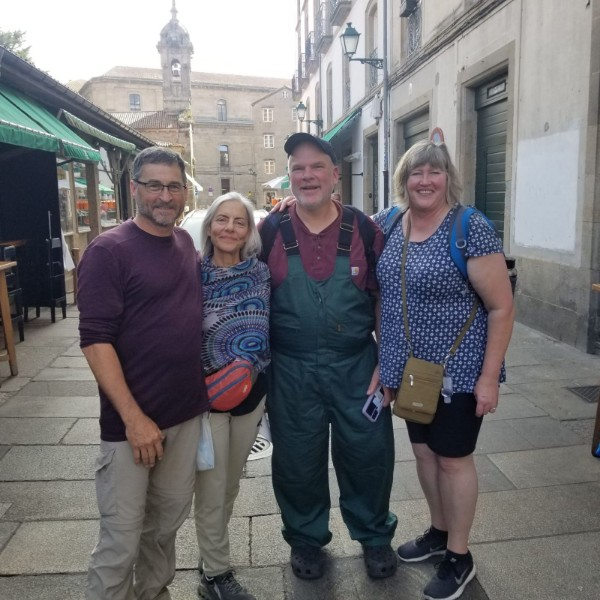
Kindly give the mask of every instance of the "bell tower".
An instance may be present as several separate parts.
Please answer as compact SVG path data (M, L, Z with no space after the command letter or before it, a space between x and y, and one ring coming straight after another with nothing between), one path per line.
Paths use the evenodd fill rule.
M163 95L164 111L168 114L177 115L190 108L191 98L191 58L193 54L193 47L188 32L178 21L177 16L176 2L173 0L171 12L172 16L170 21L162 30L160 34L160 40L157 46L161 59L163 86Z

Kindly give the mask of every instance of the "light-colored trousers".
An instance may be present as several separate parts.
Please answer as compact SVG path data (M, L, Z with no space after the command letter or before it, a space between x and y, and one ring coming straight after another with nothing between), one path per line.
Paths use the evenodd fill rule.
M245 464L257 435L264 409L264 398L253 412L245 415L233 416L228 413L211 413L210 421L215 457L215 469L196 472L194 506L195 522L199 551L199 564L208 576L220 575L230 570L230 550L228 525L232 514L234 502L239 492L241 475Z
M177 530L189 514L194 486L196 450L200 433L200 416L164 430L164 457L151 469L134 462L132 448L128 442L101 442L99 456L96 462L96 487L98 506L101 514L99 539L91 557L86 590L86 600L152 600L169 597L166 587L175 577L175 542Z

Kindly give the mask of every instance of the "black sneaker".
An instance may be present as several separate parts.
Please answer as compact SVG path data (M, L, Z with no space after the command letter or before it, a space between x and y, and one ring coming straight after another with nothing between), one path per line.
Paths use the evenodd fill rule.
M424 597L428 600L456 600L461 596L467 585L474 577L476 573L476 569L470 552L467 559L459 562L456 558L448 558L447 556L441 561L437 567L437 572L424 589Z
M390 545L383 545L371 546L363 545L364 560L366 565L368 575L372 578L377 579L385 578L391 576L396 572L397 566L397 558Z
M441 555L445 554L447 543L447 532L441 535L436 532L432 532L431 528L425 531L423 535L403 544L397 549L397 553L400 559L405 562L417 562L425 560L432 556Z
M233 571L228 571L227 573L209 578L205 573L202 573L200 583L198 589L198 596L204 600L256 600L256 598L240 585L238 581L235 579Z

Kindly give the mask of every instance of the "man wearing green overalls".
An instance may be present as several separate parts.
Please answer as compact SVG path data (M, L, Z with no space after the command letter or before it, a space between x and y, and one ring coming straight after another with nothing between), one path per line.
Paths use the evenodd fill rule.
M274 214L267 217L277 223L277 232L267 258L272 275L271 334L272 359L267 400L273 445L272 471L275 494L282 514L284 539L291 545L291 566L296 576L306 579L320 578L325 568L322 548L330 541L329 518L331 504L328 475L328 452L330 432L333 463L340 491L339 508L352 538L362 544L368 575L378 579L394 574L398 562L390 544L398 521L389 508L394 462L394 442L390 410L387 406L373 423L361 413L368 395L380 386L376 344L373 336L378 312L377 291L373 265L383 246L383 237L376 225L360 212L349 208L330 198L339 175L335 153L330 143L306 133L295 133L285 143L292 191L296 200L282 216ZM371 230L372 248L367 248L359 231L359 221Z

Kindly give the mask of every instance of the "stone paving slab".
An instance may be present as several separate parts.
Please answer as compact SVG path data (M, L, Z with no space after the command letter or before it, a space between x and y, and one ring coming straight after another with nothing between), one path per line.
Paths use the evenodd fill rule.
M0 498L4 501L11 503L3 518L0 513L0 519L19 521L72 519L96 519L98 515L94 480L87 481L49 481L0 482Z
M514 451L534 448L531 443L511 426L509 421L503 420L487 420L487 416L483 421L480 434L476 445L475 454L485 454L502 451Z
M478 546L474 549L477 559L478 577L484 586L490 598L502 600L590 600L600 598L600 570L598 566L598 549L600 545L600 536L598 532L583 533L552 537L542 537L490 543Z
M12 536L19 526L18 522L7 522L0 522L0 550L1 552L11 538Z
M74 418L9 418L5 417L0 419L0 439L6 444L20 445L37 444L57 444L66 434L75 422Z
M579 437L569 429L564 427L561 423L549 417L538 417L540 418L518 419L509 420L510 427L527 440L536 448L546 448L563 446L578 445Z
M0 481L65 480L85 480L94 478L95 464L98 449L94 446L15 446L0 460Z
M84 588L86 579L86 575L62 575L15 576L11 577L0 577L0 598L7 600L84 600L85 596ZM191 600L191 596L186 599Z
M2 502L0 502L0 519L4 516L6 512L10 507L11 506L10 502L6 501ZM3 499L4 500L8 500L7 498L2 495L0 495Z
M98 522L94 520L82 520L80 521L47 521L22 523L0 555L0 575L7 575L59 573L81 573L87 570L89 557L98 537Z
M568 363L561 361L554 363L546 363L534 365L520 366L514 366L510 369L507 383L511 386L522 383L527 383L546 382L550 381L555 382L562 380L566 382L565 385L574 379L580 379L588 377L598 377L598 371L600 363L589 365L578 363Z
M526 383L510 386L517 392L525 397L552 417L559 420L595 418L597 404L584 401L568 390L564 386L574 387L588 385L598 385L600 381L600 373L588 379L565 381L563 387L555 382Z
M272 487L270 477L243 479L240 482L240 493L234 506L233 514L236 516L248 516L261 515L278 512L278 509Z
M88 364L86 359L81 354L78 356L67 356L63 354L57 358L49 365L53 368L66 368L85 369L89 370Z
M95 419L78 419L73 426L62 440L62 444L74 444L78 445L85 444L99 444L100 440L100 430L99 421L96 417Z
M95 381L58 381L32 381L22 388L16 396L28 396L59 397L78 396L85 397L98 396L98 388Z
M94 377L91 371L88 367L78 368L57 368L52 366L48 368L43 369L35 376L34 381L95 381Z
M87 397L76 396L68 397L26 396L16 395L0 406L0 417L99 417L100 407L99 398L95 396Z
M29 378L33 377L42 369L50 365L65 348L64 343L57 346L42 347L34 346L27 346L22 343L16 345L19 373L19 378ZM6 385L8 381L2 385L2 389L9 389Z
M537 406L525 397L506 387L505 393L500 395L498 406L497 413L485 415L484 424L495 421L501 420L533 417L546 416L547 414L544 410Z
M489 455L490 459L517 488L530 488L597 481L600 479L600 461L592 456L589 445L584 446L580 445L571 447L527 450L519 452L500 453Z

